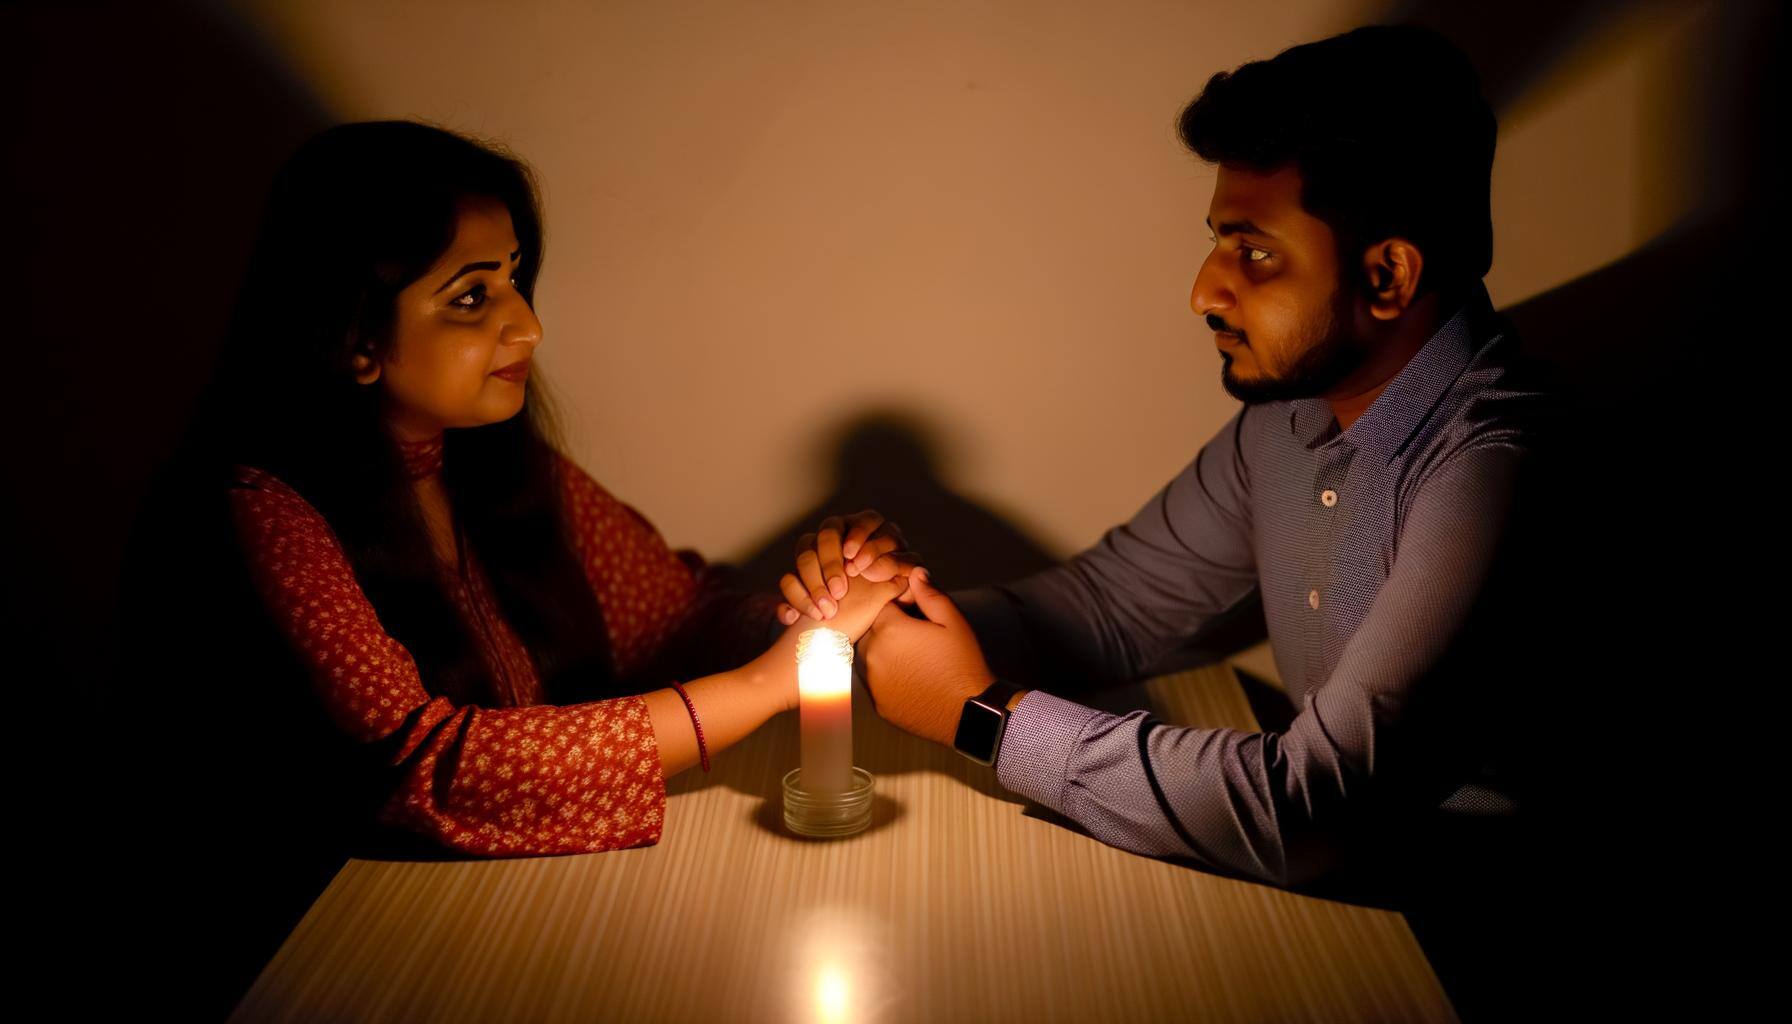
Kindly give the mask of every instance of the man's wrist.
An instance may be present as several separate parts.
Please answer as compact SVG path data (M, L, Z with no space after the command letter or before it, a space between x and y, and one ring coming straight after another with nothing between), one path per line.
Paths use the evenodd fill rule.
M996 761L1009 714L1021 693L1010 683L992 675L983 689L967 695L961 703L950 744L962 754L979 763L993 766Z
M968 688L954 685L949 695L938 703L938 724L930 738L948 747L954 746L954 741L964 709L965 702L981 693L987 685Z

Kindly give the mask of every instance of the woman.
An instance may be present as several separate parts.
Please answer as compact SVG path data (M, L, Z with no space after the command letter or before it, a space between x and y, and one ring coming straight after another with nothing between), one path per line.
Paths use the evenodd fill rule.
M407 121L332 127L305 144L278 173L197 435L202 484L225 494L232 534L255 601L284 643L338 736L374 753L350 780L379 819L468 854L503 856L599 851L655 843L662 837L665 779L721 751L796 702L794 640L806 625L781 627L776 596L750 597L727 589L694 552L673 553L650 524L561 454L532 357L543 336L532 302L544 245L535 189L527 167L507 155L440 129ZM904 580L854 586L827 623L857 640Z

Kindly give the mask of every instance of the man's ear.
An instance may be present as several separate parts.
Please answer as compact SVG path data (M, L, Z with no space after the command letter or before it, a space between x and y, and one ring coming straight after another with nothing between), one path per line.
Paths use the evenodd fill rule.
M1364 255L1363 270L1368 287L1369 311L1376 319L1389 320L1397 318L1413 302L1423 265L1422 252L1406 238L1392 237L1377 243L1369 248Z
M381 369L380 364L374 360L369 352L364 349L353 353L351 357L351 364L356 381L364 385L372 384L379 378Z

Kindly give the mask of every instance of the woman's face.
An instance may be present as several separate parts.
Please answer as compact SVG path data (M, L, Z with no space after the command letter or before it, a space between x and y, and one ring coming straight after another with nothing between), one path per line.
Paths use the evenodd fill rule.
M541 326L526 298L514 286L519 249L508 210L500 201L480 199L461 203L454 241L436 265L398 294L392 343L382 357L358 352L354 357L355 378L364 385L380 385L386 418L401 440L424 440L437 436L443 429L478 426L508 419L522 410L530 358L541 337Z

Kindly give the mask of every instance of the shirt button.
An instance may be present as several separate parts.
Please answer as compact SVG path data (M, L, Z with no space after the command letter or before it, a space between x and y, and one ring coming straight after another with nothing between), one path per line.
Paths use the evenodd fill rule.
M1328 507L1334 507L1338 499L1337 491L1328 489L1322 492L1321 499L1324 506Z
M1319 606L1319 591L1315 589L1310 591L1308 598L1309 607L1316 610Z

